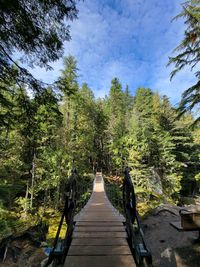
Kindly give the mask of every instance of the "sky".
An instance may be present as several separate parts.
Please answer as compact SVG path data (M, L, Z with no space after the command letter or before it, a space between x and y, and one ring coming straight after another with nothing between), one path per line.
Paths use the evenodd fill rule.
M168 58L173 55L172 51L179 43L183 37L185 27L182 20L172 21L172 18L178 14L181 10L181 4L183 0L87 0L79 2L78 7L79 11L78 20L73 21L71 25L71 34L72 40L65 43L64 56L72 55L78 60L79 78L80 85L85 81L92 90L96 97L104 97L109 91L111 81L114 77L118 77L124 89L128 85L132 95L138 87L147 87L169 97L173 104L178 104L181 97L182 92L194 83L194 75L187 69L183 70L170 81L170 73L173 67L167 67ZM31 71L35 77L40 79L46 82L51 83L57 79L63 66L62 59L51 64L54 70L46 72L45 69L36 68Z

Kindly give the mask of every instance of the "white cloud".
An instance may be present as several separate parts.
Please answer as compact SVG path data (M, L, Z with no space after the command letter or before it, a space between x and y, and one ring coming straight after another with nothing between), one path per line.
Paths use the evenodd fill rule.
M71 32L72 40L65 44L65 55L72 54L77 58L80 71L80 83L85 82L93 89L96 96L101 97L108 93L111 79L116 76L118 77L124 86L128 84L133 93L138 86L147 86L169 96L174 103L178 101L184 89L193 83L193 75L186 69L179 74L170 82L169 75L171 68L166 68L167 62L173 48L178 44L182 37L184 28L182 21L175 22L171 23L171 19L180 11L180 4L183 0L177 0L173 1L169 0L162 1L158 0L112 0L92 1L87 0L80 2L79 9L79 19L73 22L71 26ZM62 59L52 64L54 70L50 72L36 68L31 71L36 77L49 82L53 82L59 75L59 71L62 67Z
M153 89L157 91L161 94L163 95L167 95L173 103L174 104L178 104L181 96L184 91L185 90L190 87L195 83L195 77L193 73L192 74L190 70L191 69L187 68L180 72L170 81L169 77L168 72L164 72L158 73L158 78L152 86Z

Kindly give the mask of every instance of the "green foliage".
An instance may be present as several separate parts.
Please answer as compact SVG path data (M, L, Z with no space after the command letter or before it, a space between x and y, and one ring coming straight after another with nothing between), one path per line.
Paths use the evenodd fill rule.
M152 206L159 202L163 203L172 199L177 200L180 192L185 195L195 195L199 190L199 161L200 155L199 124L193 130L189 126L195 121L189 112L177 119L177 112L172 106L166 96L161 96L148 88L138 88L133 98L127 86L124 91L119 80L115 77L111 82L109 94L105 99L95 99L93 92L85 82L79 87L78 78L77 60L71 56L64 59L64 66L57 84L56 92L50 87L29 96L24 88L19 87L13 83L7 85L8 91L1 91L5 104L0 107L0 178L1 214L0 225L9 231L16 228L14 221L19 221L23 225L29 223L30 218L34 220L43 217L48 217L48 211L51 210L56 223L59 215L58 211L63 205L65 185L73 167L77 168L79 178L77 182L79 194L78 210L84 205L90 196L93 176L87 174L97 170L113 175L118 178L123 175L124 167L129 165L137 196L150 203L154 199ZM111 184L108 191L116 206L121 210L121 190L118 185ZM14 212L10 218L8 210ZM55 232L52 226L50 232Z
M73 95L77 92L78 88L77 77L78 79L77 71L78 71L76 59L72 56L67 56L69 57L65 57L63 61L64 68L65 69L61 70L61 77L59 78L57 83L60 90L64 95L64 96L68 96Z
M8 234L11 232L11 228L9 227L8 218L8 212L5 208L1 200L0 203L0 237Z
M175 19L180 18L184 18L186 27L186 29L184 33L184 37L180 44L176 47L175 51L177 55L169 59L169 64L173 64L175 67L171 74L171 79L178 72L187 66L190 66L192 71L199 63L200 51L200 26L199 28L200 22L200 4L199 0L190 0L182 4L182 10L180 14L175 17ZM196 71L195 75L197 79L196 84L189 88L184 91L180 105L179 109L181 113L179 114L183 114L187 111L199 106L200 100L200 72ZM197 117L196 122L200 119Z
M138 89L131 105L131 109L120 109L120 104L123 108L123 92L117 80L113 81L110 94L107 100L107 106L105 110L108 114L111 121L108 125L110 139L107 144L108 149L111 160L112 170L119 174L123 171L124 167L127 165L132 169L131 172L137 194L145 193L148 199L151 195L157 196L162 195L169 197L177 197L183 185L181 179L188 179L188 174L187 170L189 166L198 166L198 159L197 155L198 147L194 143L191 130L189 126L193 120L190 114L181 119L177 119L177 113L170 103L166 96L160 97L157 93L153 93L150 89L142 88ZM195 179L196 172L194 168L190 170L190 179ZM123 134L118 134L120 133L116 125L120 125L120 128L123 129ZM109 110L112 110L112 116L109 116ZM117 103L117 107L113 108L111 107Z
M70 0L49 0L51 1L37 0L29 1L21 0L17 1L13 0L4 0L0 2L0 37L1 41L0 50L0 82L3 82L2 88L7 90L7 86L12 81L19 85L29 84L29 88L38 91L42 85L41 82L34 78L27 69L18 65L21 63L26 63L32 67L36 65L49 69L51 68L48 63L57 60L63 53L63 43L70 40L69 27L66 23L66 21L76 19L78 11L76 8L76 1ZM14 62L13 55L16 50L22 54L21 58L19 63ZM13 63L16 67L15 70L12 66Z
M109 180L108 177L104 177L105 187L106 193L109 199L115 208L122 214L124 214L123 202L122 189L121 191L122 187L121 181L119 185L119 182L118 184L113 181L112 181L111 177Z
M107 136L107 142L106 146L108 155L108 159L106 163L110 171L114 171L114 169L116 173L124 171L123 170L126 158L125 137L129 122L130 111L132 107L133 99L129 92L128 88L124 91L122 90L122 86L117 78L115 78L111 81L111 85L109 95L106 101L105 109L105 113L108 119L107 120L108 125L106 130ZM111 157L114 164L112 167Z

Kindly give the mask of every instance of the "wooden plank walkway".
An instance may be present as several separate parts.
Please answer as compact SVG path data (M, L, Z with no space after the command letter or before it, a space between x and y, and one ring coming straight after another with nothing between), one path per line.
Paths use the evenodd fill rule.
M123 224L124 218L112 205L109 201L105 193L103 180L101 174L97 174L96 179L95 177L93 192L90 199L86 205L75 218L76 223L72 241L65 262L64 267L136 267L135 263L126 239L127 235Z

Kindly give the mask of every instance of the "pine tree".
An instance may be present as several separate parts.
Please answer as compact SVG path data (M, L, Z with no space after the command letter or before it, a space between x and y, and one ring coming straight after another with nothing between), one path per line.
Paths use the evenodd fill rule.
M12 78L16 84L23 86L25 84L29 86L29 90L32 89L36 91L40 90L42 83L32 76L30 72L20 64L26 62L30 67L37 66L43 67L50 69L49 63L56 60L62 56L63 52L63 43L70 40L69 27L66 23L66 21L76 19L78 11L76 7L76 1L70 0L53 0L49 1L39 0L33 0L28 3L24 0L14 1L16 0L4 0L0 2L0 37L1 41L0 50L0 82L4 84L6 90L6 85ZM18 63L14 61L14 52L19 51L22 56ZM12 68L13 63L16 67L16 70Z
M125 99L125 95L123 91L122 92L122 87L118 79L114 78L111 82L111 85L108 99L107 104L107 113L109 118L108 127L108 132L109 136L108 145L110 156L108 157L111 157L114 164L113 169L115 169L116 173L121 172L123 171L124 163L123 146L125 130L125 118L126 110ZM128 95L127 97L126 101L128 99Z
M76 150L75 146L76 134L77 120L77 116L75 100L76 100L79 88L77 80L78 76L77 71L78 73L77 63L76 59L72 56L64 57L63 64L63 68L61 71L61 75L58 80L57 83L58 88L61 93L61 101L60 110L63 115L63 120L62 125L59 130L59 135L60 139L59 141L60 145L61 153L65 159L64 161L66 166L65 167L67 175L71 173L71 169L73 168L75 163L74 160L75 159L74 152Z
M199 62L200 52L200 28L199 30L200 22L200 4L199 0L189 0L182 5L182 12L174 18L176 19L181 17L185 19L185 24L187 27L184 34L184 37L181 43L177 46L175 50L178 54L176 56L169 58L169 64L173 64L175 67L171 74L171 79L178 72L187 66L190 66L192 71L196 67ZM197 80L196 84L189 88L184 91L180 105L180 110L181 114L185 113L186 111L191 110L200 103L200 72L197 70L195 74Z
M173 122L174 118L172 115L174 111L167 104L167 98L161 99L157 93L153 93L150 89L139 88L136 93L132 114L130 128L127 137L127 143L129 155L128 161L130 166L132 167L132 173L136 186L136 190L140 192L145 192L148 194L161 194L163 193L168 196L172 195L180 190L180 184L181 174L180 165L174 153L176 146L174 139L170 131L174 127Z

